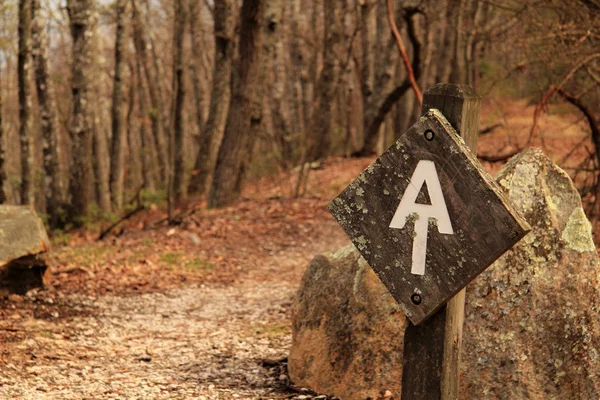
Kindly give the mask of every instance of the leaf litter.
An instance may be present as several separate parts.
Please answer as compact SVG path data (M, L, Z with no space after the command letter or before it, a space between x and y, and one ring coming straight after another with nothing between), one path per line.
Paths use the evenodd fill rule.
M180 210L181 223L174 227L165 226L163 212L155 207L126 222L116 234L97 243L93 232L79 231L69 236L67 245L54 247L45 289L29 291L25 296L11 295L0 296L0 361L4 367L0 371L0 398L49 399L233 399L328 398L290 385L286 372L286 357L291 344L290 309L294 294L305 267L314 254L332 250L347 243L346 237L328 213L326 205L350 180L370 163L371 159L332 159L311 173L307 196L292 198L289 182L296 177L285 173L251 183L234 206L217 210L205 210L203 202L192 199Z

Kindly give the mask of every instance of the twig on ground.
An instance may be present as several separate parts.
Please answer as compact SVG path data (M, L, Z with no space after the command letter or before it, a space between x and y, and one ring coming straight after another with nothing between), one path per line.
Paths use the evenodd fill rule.
M134 209L130 211L124 215L118 220L112 224L107 228L101 232L96 241L100 241L104 239L112 230L114 228L123 222L129 219L138 213L145 209L145 208L142 203Z

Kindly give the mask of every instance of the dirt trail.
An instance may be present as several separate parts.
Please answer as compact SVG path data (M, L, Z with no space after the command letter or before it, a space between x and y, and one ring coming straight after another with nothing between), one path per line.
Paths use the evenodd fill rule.
M276 279L248 279L230 286L217 287L201 284L169 290L164 293L151 293L134 296L101 296L97 298L74 295L62 300L73 306L91 311L85 315L73 318L69 323L32 319L22 324L23 329L36 333L17 345L16 351L31 356L18 365L7 362L0 372L0 398L39 399L248 399L280 397L288 394L276 365L264 364L265 360L277 361L286 357L290 345L289 310L299 278L311 255L340 246L346 242L342 232L336 232L329 240L306 244L301 253L267 258L260 267L265 273L278 272Z
M200 225L195 231L190 227L177 228L175 233L166 227L158 232L134 232L119 243L84 244L59 251L59 271L79 271L52 275L50 289L30 292L26 297L11 296L2 306L4 320L0 327L0 399L224 399L291 398L295 394L289 390L280 361L286 358L291 343L290 306L305 267L315 254L331 251L349 242L325 209L327 196L300 201L303 205L289 219L279 212L293 205L264 190L254 192L251 206L246 202L211 218L213 223L228 214L235 214L223 224L223 229L231 234L203 237L201 248L191 248L187 236L207 229ZM220 262L204 275L189 275L186 283L171 282L161 291L158 286L141 286L139 274L150 282L183 273L181 269L158 273L163 255L195 253L204 258L216 257ZM326 190L333 192L368 164L368 159L339 165L343 172L331 168L314 173L315 186L328 179L330 187ZM153 240L152 252L170 251L161 255L144 254L142 259L136 248L149 237ZM267 224L251 228L257 232L256 243L248 232L243 238L234 235L244 227L230 224ZM275 239L270 220L276 221L283 237ZM263 218L256 218L244 207L254 207ZM150 289L144 294L131 294L131 285L137 290ZM112 284L117 296L106 292L106 287ZM132 262L129 270L120 264ZM191 262L182 258L175 258L180 263ZM263 229L272 233L266 238ZM304 214L316 215L313 220ZM339 178L341 183L331 186ZM140 272L140 261L145 269ZM107 247L100 252L98 246Z

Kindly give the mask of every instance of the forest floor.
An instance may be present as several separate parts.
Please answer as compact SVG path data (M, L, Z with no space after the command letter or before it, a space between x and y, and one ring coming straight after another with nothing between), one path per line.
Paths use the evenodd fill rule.
M307 194L301 198L291 197L295 175L284 173L249 183L241 200L231 207L217 210L205 210L203 201L190 200L181 208L182 225L166 227L164 211L154 207L125 222L115 234L101 241L96 240L97 232L86 230L55 238L46 288L28 292L25 296L11 295L0 301L0 399L272 399L317 397L288 384L285 361L291 342L290 309L297 286L308 263L315 254L331 251L350 242L327 211L326 203L371 162L373 158L357 159L332 158L310 173ZM482 127L504 120L504 127L480 138L480 154L505 154L525 146L533 109L525 103L512 102L501 107L490 103L484 107ZM574 169L589 155L585 147L591 148L581 121L566 112L543 117L540 125L543 141L536 141L554 160ZM496 172L502 163L485 164L491 172ZM575 146L575 150L566 161L565 156Z

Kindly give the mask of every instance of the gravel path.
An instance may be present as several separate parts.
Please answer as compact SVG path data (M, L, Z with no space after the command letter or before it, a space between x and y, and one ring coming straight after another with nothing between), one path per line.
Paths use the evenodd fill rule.
M26 355L4 365L0 372L0 398L15 399L270 399L303 397L288 390L283 361L287 355L291 341L289 322L291 303L300 278L308 260L313 254L341 245L345 239L336 234L331 240L271 258L248 275L245 281L226 287L213 287L197 284L164 292L122 297L108 296L98 297L72 296L57 300L69 305L69 310L82 311L81 315L66 319L47 319L29 318L18 325L29 337L13 345L12 352ZM54 303L54 299L44 297L44 292L31 294L26 301Z

